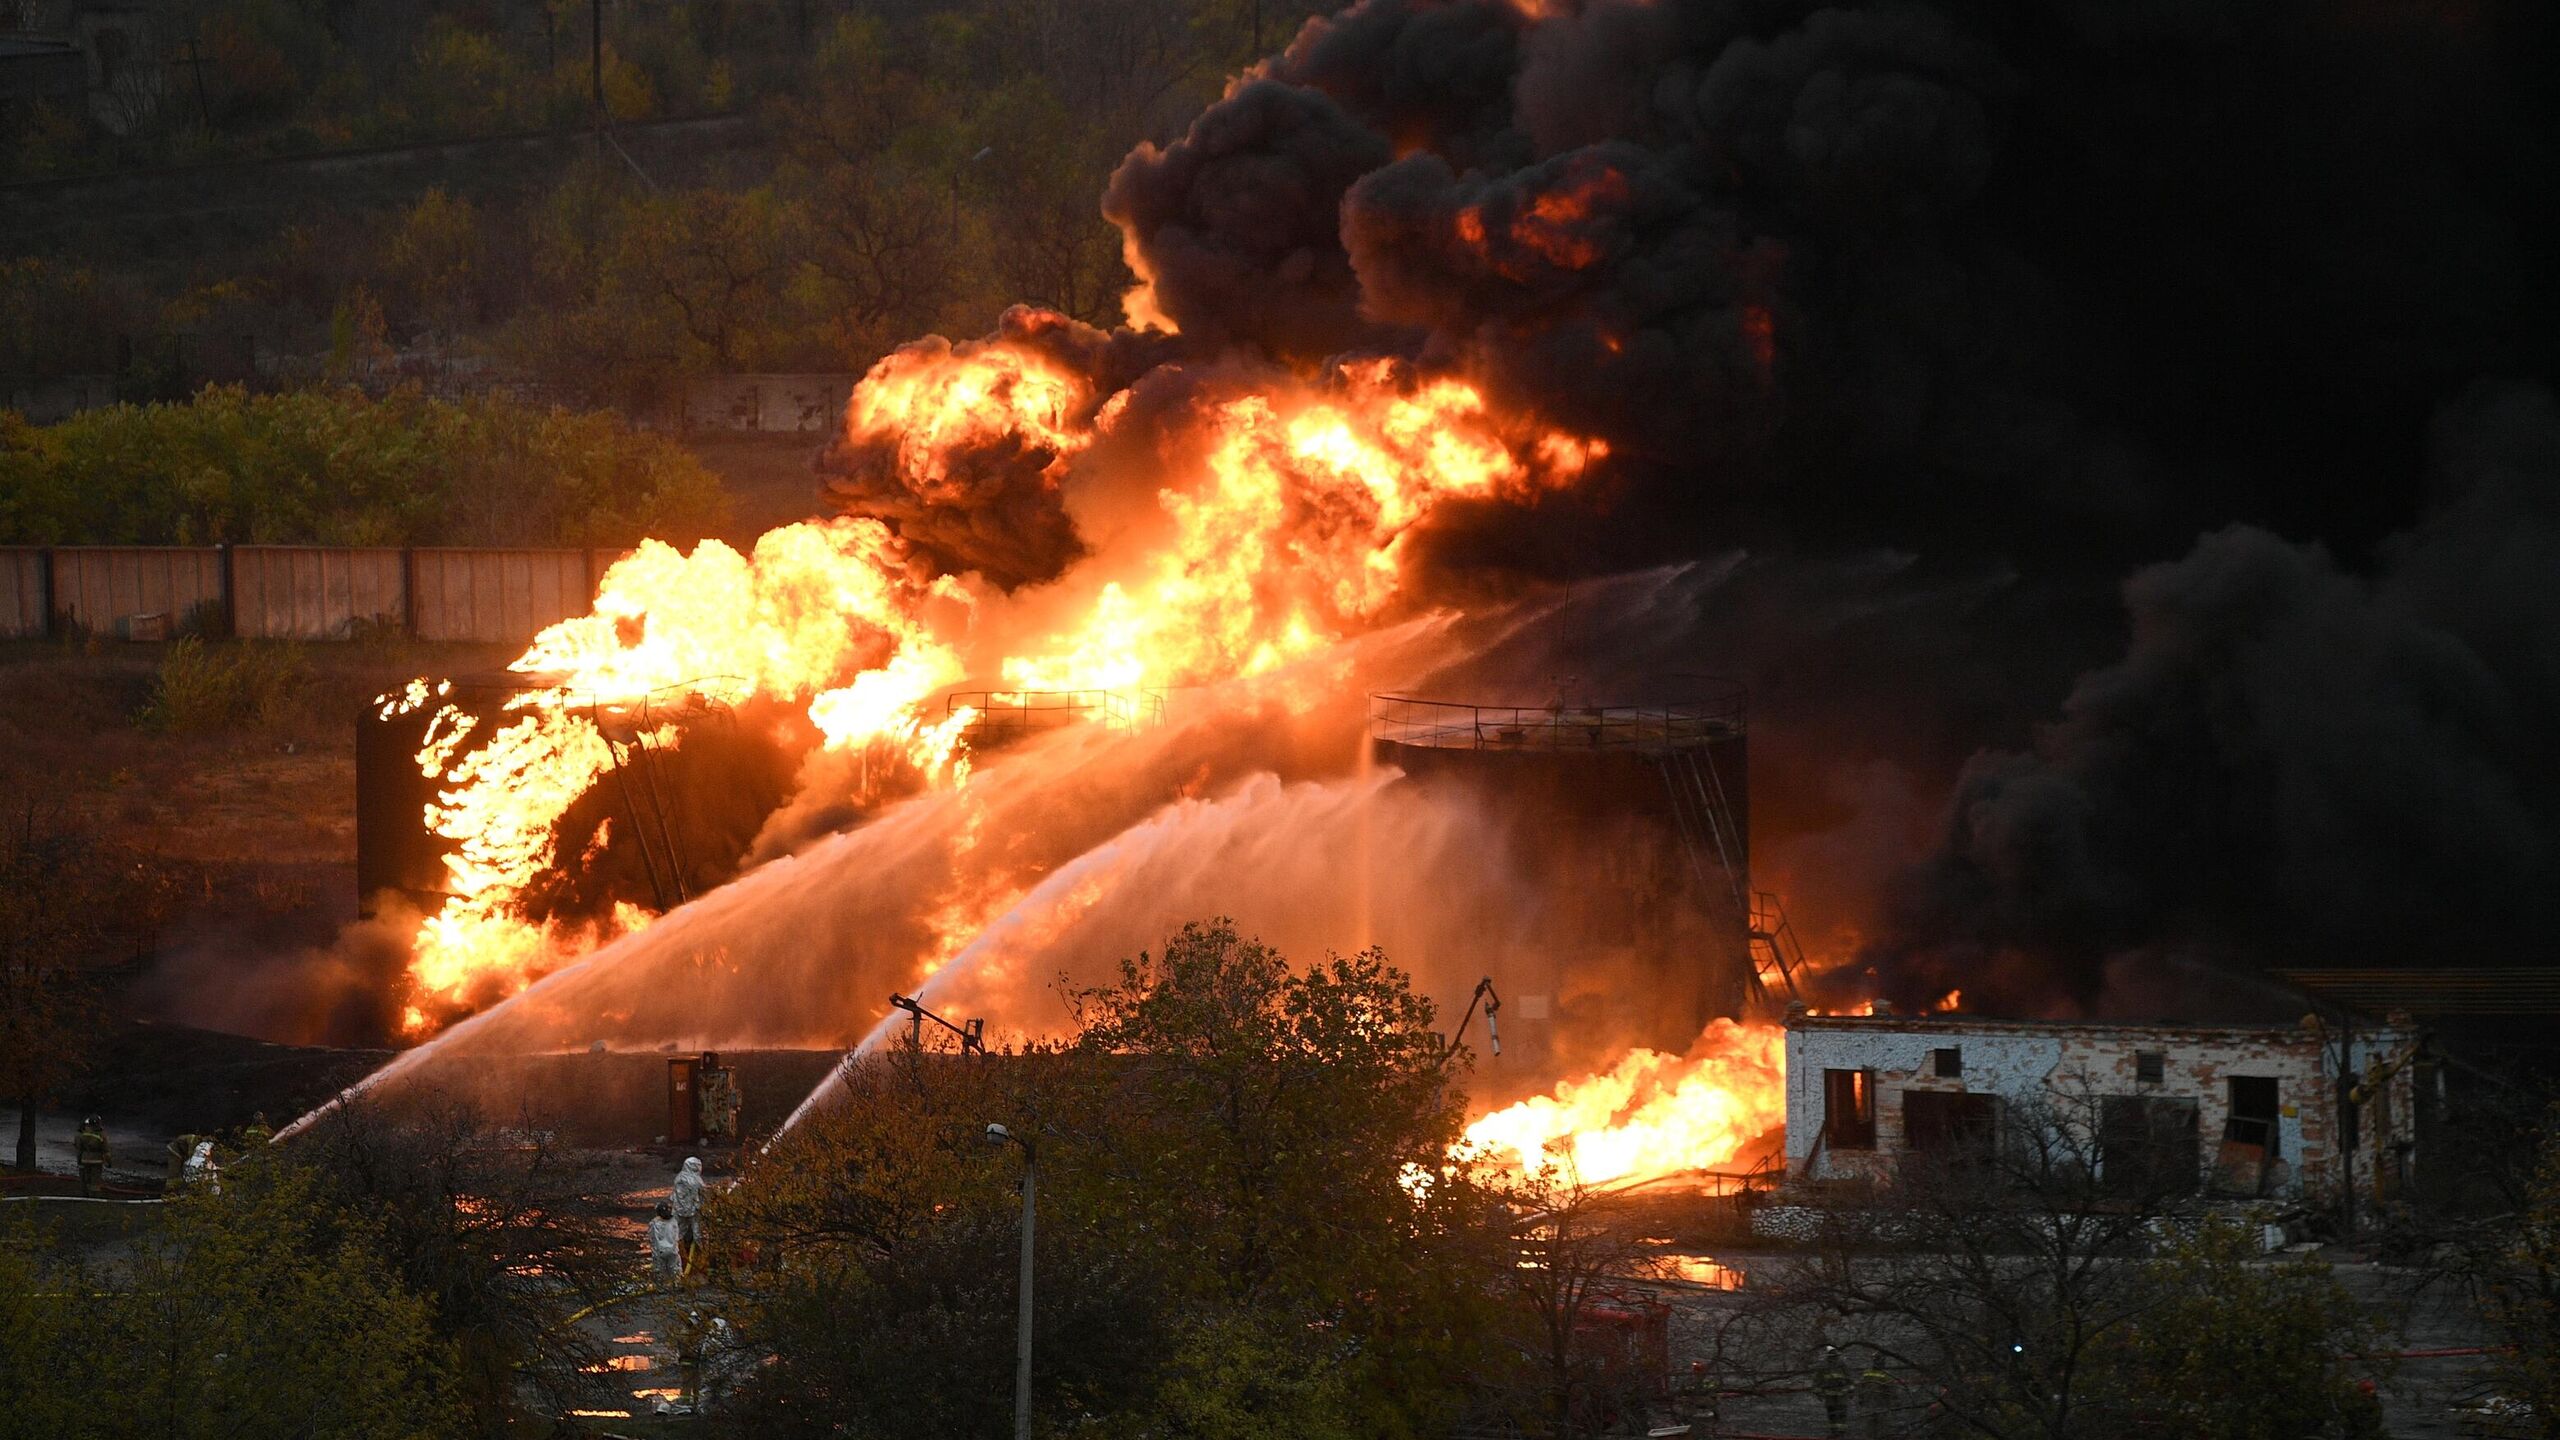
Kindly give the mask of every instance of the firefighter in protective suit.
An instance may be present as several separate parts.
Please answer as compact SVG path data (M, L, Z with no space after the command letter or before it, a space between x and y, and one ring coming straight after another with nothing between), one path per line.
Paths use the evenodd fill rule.
M1835 1345L1826 1345L1821 1360L1815 1370L1812 1387L1824 1406L1828 1436L1833 1440L1845 1440L1852 1381L1844 1359Z
M85 1197L94 1196L104 1169L110 1158L109 1146L100 1117L93 1115L86 1118L75 1139L75 1151L81 1194Z

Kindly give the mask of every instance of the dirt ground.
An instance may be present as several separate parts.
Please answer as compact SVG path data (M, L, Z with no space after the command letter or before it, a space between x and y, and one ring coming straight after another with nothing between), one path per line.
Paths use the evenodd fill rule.
M312 1033L325 1017L258 1014L254 1008L204 1014L197 1003L234 969L329 943L355 916L355 719L373 697L413 676L488 670L510 658L503 648L370 642L298 646L303 676L269 718L201 733L172 733L152 722L150 707L168 646L95 639L85 643L0 643L0 804L14 821L80 827L143 866L156 911L131 990L136 1016L241 1031L284 1042L353 1038Z

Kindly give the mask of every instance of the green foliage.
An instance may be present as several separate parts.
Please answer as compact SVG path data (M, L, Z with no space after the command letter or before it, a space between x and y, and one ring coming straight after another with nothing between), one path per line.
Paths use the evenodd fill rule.
M1152 1401L1165 1432L1201 1440L1258 1440L1279 1434L1311 1440L1349 1440L1366 1432L1357 1422L1360 1398L1345 1367L1327 1364L1302 1341L1250 1315L1226 1314L1182 1331Z
M546 1137L504 1132L473 1105L423 1091L392 1109L365 1097L348 1097L293 1142L291 1153L337 1210L367 1218L369 1242L393 1278L428 1305L434 1330L451 1348L456 1391L480 1434L510 1434L529 1392L554 1416L578 1394L581 1368L600 1362L599 1347L570 1317L607 1300L628 1276L631 1240L610 1230L615 1179L598 1173L591 1159L557 1149Z
M605 415L541 409L491 397L447 403L404 389L378 401L344 388L254 396L236 387L209 387L187 404L122 406L86 412L52 427L0 424L0 543L630 544L646 534L688 540L718 527L727 506L717 481L680 447Z
M179 734L207 733L242 726L272 727L287 718L309 679L308 661L299 646L290 642L238 642L211 645L191 634L172 643L164 653L144 719L152 727Z
M431 189L399 218L385 245L381 263L388 282L406 310L448 331L474 318L473 300L479 277L483 236L476 210L467 200L457 200L440 188Z
M1416 1436L1445 1432L1462 1378L1485 1357L1494 1332L1500 1227L1470 1174L1444 1165L1463 1101L1444 1083L1430 1005L1375 952L1300 970L1224 923L1187 927L1159 952L1130 960L1116 983L1076 994L1076 1040L995 1061L908 1053L855 1066L840 1101L802 1126L724 1202L715 1221L765 1257L735 1281L754 1301L750 1331L780 1355L743 1393L742 1434L928 1436L1002 1431L1010 1399L984 1377L1007 1373L1012 1351L1020 1151L986 1144L985 1125L998 1117L1037 1147L1039 1210L1035 1390L1042 1425L1105 1436ZM1407 1165L1431 1166L1441 1182L1409 1191Z
M14 796L0 812L0 1095L25 1105L48 1098L83 1067L107 1020L111 967L140 952L139 935L153 920L160 896L157 873L103 845L75 820ZM33 1166L32 1147L15 1152L14 1164Z
M2382 1327L2317 1260L2264 1258L2253 1227L2237 1223L2209 1222L2147 1265L2137 1313L2099 1359L2121 1412L2133 1418L2123 1433L2209 1435L2221 1440L2295 1440L2308 1435L2356 1437L2381 1435L2379 1408L2357 1381L2374 1375L2376 1362L2349 1360L2384 1348Z
M2535 1145L2533 1165L2524 1177L2516 1213L2494 1222L2495 1238L2480 1247L2472 1278L2482 1318L2513 1348L2493 1362L2501 1391L2529 1405L2534 1413L2560 1425L2560 1103L2544 1115L2538 1135L2528 1134L2527 1143Z
M458 1423L448 1352L432 1335L428 1305L396 1284L373 1253L373 1234L360 1220L324 1202L309 1178L287 1164L245 1166L219 1193L178 1202L160 1232L136 1240L125 1262L93 1272L34 1264L24 1250L0 1243L0 1369L23 1379L0 1412L0 1437L87 1440L91 1437L293 1435L323 1440L401 1440L452 1435Z
M1260 46L1277 46L1312 5L1205 6L1154 0L1094 0L1074 6L977 0L920 8L679 4L607 8L600 66L606 109L618 120L743 111L755 129L723 134L718 166L668 165L633 141L633 158L590 150L545 187L509 170L485 188L471 172L448 172L424 195L368 211L320 204L249 254L196 256L190 290L230 285L240 302L208 307L90 294L52 308L72 323L29 325L38 363L0 366L30 376L96 373L122 334L137 356L173 330L196 341L185 372L164 364L134 396L185 393L191 379L241 373L208 355L252 335L265 356L328 355L331 379L367 382L388 355L434 333L433 353L476 352L596 404L662 408L685 376L716 370L864 370L886 349L927 329L977 331L1014 301L1051 306L1088 320L1113 321L1129 280L1098 196L1133 138L1174 127ZM84 166L316 149L590 124L589 8L394 7L350 28L290 0L210 0L193 12L203 38L210 125L196 121L183 90L138 94L123 135L88 137ZM21 170L63 163L37 127L21 138ZM0 317L39 311L0 303Z

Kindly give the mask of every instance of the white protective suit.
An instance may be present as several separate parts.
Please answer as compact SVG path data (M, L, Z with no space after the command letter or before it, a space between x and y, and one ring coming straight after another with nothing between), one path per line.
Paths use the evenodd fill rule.
M700 1243L699 1215L704 1187L701 1161L697 1157L687 1159L673 1181L670 1200L682 1242L688 1246Z
M648 1238L654 1270L661 1279L674 1279L681 1271L681 1253L679 1241L680 1222L671 1217L652 1217L647 1228Z
M189 1188L206 1187L214 1193L220 1193L220 1166L214 1154L214 1141L205 1140L199 1143L183 1168L183 1181Z

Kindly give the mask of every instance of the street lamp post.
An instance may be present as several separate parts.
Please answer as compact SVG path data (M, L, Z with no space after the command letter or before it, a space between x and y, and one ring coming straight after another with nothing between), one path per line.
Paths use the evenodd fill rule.
M1014 1440L1031 1440L1031 1375L1033 1336L1034 1235L1036 1215L1036 1150L1031 1138L1016 1134L1000 1123L990 1123L985 1131L990 1142L1019 1144L1026 1158L1022 1184L1023 1207L1021 1225L1014 1419Z

